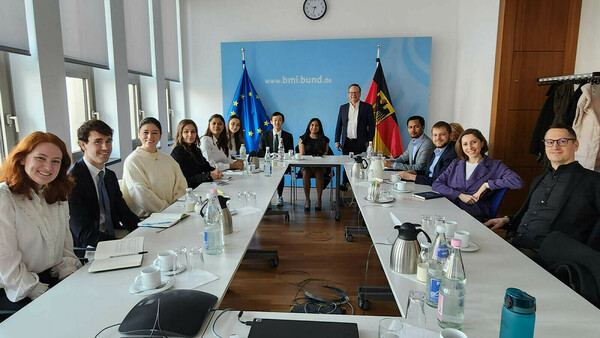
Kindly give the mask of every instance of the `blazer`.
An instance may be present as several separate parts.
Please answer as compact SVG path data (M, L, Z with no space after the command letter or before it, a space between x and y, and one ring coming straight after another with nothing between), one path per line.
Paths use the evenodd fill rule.
M416 171L417 175L415 179L415 184L429 185L431 186L436 179L446 170L453 160L457 158L457 154L455 148L455 141L450 141L444 150L435 166L431 177L429 177L430 170L429 170L435 158L433 150L425 168Z
M89 245L95 247L99 241L109 240L114 238L99 230L100 209L97 191L93 180L83 158L76 162L70 172L75 181L75 185L68 199L70 214L69 224L74 241L74 246L84 247ZM135 230L140 220L129 208L123 198L116 175L112 170L105 168L105 173L104 180L110 203L111 217L115 229L119 228L119 224L122 223L123 227L131 231Z
M413 152L415 152L414 147L412 142L410 142L408 147L403 154L389 161L395 162L393 169L396 170L427 170L426 165L435 147L431 139L425 134L423 133L421 143L416 151L413 162Z
M375 132L375 120L372 106L362 101L359 101L359 110L357 120L357 139L359 144L363 145L368 142L373 140ZM340 106L335 133L335 142L340 142L342 147L344 146L347 132L348 116L350 102L345 104Z
M202 154L200 150L196 145L192 145L191 153L187 152L182 145L176 145L170 154L179 165L186 180L189 188L195 188L203 182L211 182L212 180L210 173L216 169L211 166Z
M260 139L259 143L259 147L257 152L259 157L264 157L266 151L266 147L270 147L270 153L277 152L277 149L272 149L274 144L273 135L273 130L268 130L270 131L263 132ZM285 152L287 152L294 149L294 143L292 134L281 129L281 136L284 146Z
M432 185L432 189L438 192L446 197L455 204L473 216L482 216L489 217L489 200L492 191L504 188L515 189L520 189L523 185L522 179L499 160L493 160L484 155L483 159L475 169L468 180L465 179L466 175L466 162L456 158L441 175L437 179ZM460 200L458 196L462 193L470 195L474 194L486 181L489 185L489 190L481 196L478 202L472 205L468 205Z
M562 204L556 218L551 221L550 226L550 231L560 231L568 235L578 241L584 243L600 252L600 173L586 169L577 162L576 165L576 172L572 175L571 179L563 196ZM530 187L529 194L525 202L516 214L510 218L510 224L507 229L509 232L509 237L516 232L521 220L528 208L532 194L544 176L545 173L533 179ZM531 243L528 247L537 248L539 247L544 238L540 238L535 243ZM519 243L517 238L515 238L514 245L525 247L524 243Z

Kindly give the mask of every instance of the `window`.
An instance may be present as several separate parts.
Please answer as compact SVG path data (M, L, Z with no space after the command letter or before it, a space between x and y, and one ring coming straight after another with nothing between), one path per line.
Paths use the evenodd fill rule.
M173 140L174 136L173 127L173 121L172 121L174 113L172 107L171 109L171 104L170 91L169 84L167 84L166 91L166 97L167 119L167 123L168 139L169 141Z
M9 68L9 60L8 53L0 52L0 159L4 159L8 155L10 151L18 142L18 134L19 130L17 117L14 111L14 109Z
M92 67L67 63L65 64L66 76L67 106L69 118L69 126L71 142L71 150L76 161L80 155L81 150L78 144L77 131L80 126L85 122L93 118L99 118L99 114L94 111L95 107L93 93L93 71Z
M141 108L141 99L139 89L139 83L131 83L128 85L129 93L129 108L130 116L131 132L132 148L134 149L141 144L138 138L139 125L141 121L145 116L144 112Z

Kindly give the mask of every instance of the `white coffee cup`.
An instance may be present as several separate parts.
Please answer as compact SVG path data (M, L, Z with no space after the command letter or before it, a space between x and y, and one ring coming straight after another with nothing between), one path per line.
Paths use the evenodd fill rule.
M454 238L459 239L461 240L462 244L461 243L461 248L465 248L469 247L470 243L469 238L470 240L470 233L467 231L455 231L454 234Z
M396 190L402 191L406 190L406 182L404 181L398 181L394 184Z
M140 275L136 276L135 281L136 284L140 283L140 279L143 288L148 290L150 289L154 289L160 286L161 280L160 268L153 265L151 266L144 267L141 271Z
M302 159L302 155L300 153L296 153L295 155L295 159Z
M447 238L453 238L455 232L457 228L457 222L453 221L445 221L446 231L445 229L445 234Z
M392 174L390 177L390 181L395 184L396 183L399 181L399 176L396 174Z
M174 268L176 260L176 255L174 251L172 250L168 250L159 253L158 258L154 260L153 265L154 265L159 267L161 271L170 271Z
M442 338L467 338L467 335L461 331L451 328L446 328L441 331L439 337Z
M419 263L417 266L417 273L416 275L418 280L422 282L427 282L427 275L428 263Z

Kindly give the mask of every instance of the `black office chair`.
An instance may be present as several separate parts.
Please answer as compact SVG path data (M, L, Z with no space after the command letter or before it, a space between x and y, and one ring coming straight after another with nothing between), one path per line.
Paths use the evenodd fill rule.
M334 171L331 167L327 167L325 172L324 175L323 188L325 191L332 181L333 177L335 176L335 172ZM301 170L299 170L300 168L297 169L295 173L291 173L289 174L294 175L296 180L298 179L302 179L303 177ZM332 150L328 145L328 149L326 154L324 155L334 155L334 154ZM333 199L333 187L330 187L330 201L334 200ZM299 147L300 146L296 145L295 150L296 153L299 153ZM292 176L292 180L293 179L295 178ZM310 177L313 178L314 176Z

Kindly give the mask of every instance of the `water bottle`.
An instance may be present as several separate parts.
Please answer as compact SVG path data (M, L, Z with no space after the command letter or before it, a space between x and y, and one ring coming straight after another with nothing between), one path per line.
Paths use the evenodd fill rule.
M525 338L529 338L534 336L536 301L534 297L519 289L515 288L507 288L505 295L502 311L500 331L499 338L505 338L516 337Z
M283 141L281 137L279 137L278 154L277 152L278 159L279 161L283 161L284 156L285 152L285 147L284 149Z
M270 148L266 146L266 150L264 160L264 176L271 176L272 172L272 165L270 152Z
M439 326L443 328L452 328L460 330L462 328L464 320L464 303L466 291L466 277L460 249L461 247L461 240L456 238L451 240L451 248L449 256L447 260L439 291L438 306L438 311L437 316Z
M222 213L217 197L217 190L212 188L211 193L207 194L208 203L205 210L204 219L205 224L204 233L204 249L207 254L212 255L216 255L222 253L224 242L222 228Z
M367 158L371 158L373 156L374 152L373 142L371 141L369 141L369 145L367 149Z
M427 286L426 303L432 307L437 308L438 302L439 290L441 282L444 266L448 256L448 249L445 234L445 226L440 224L436 227L437 235L432 245L433 251L431 254L431 258L428 263L427 276Z
M196 197L194 196L192 192L192 188L186 188L186 195L185 206L186 212L194 212L195 208L196 201Z
M239 150L239 155L244 161L246 157L246 149L244 144L242 143Z

